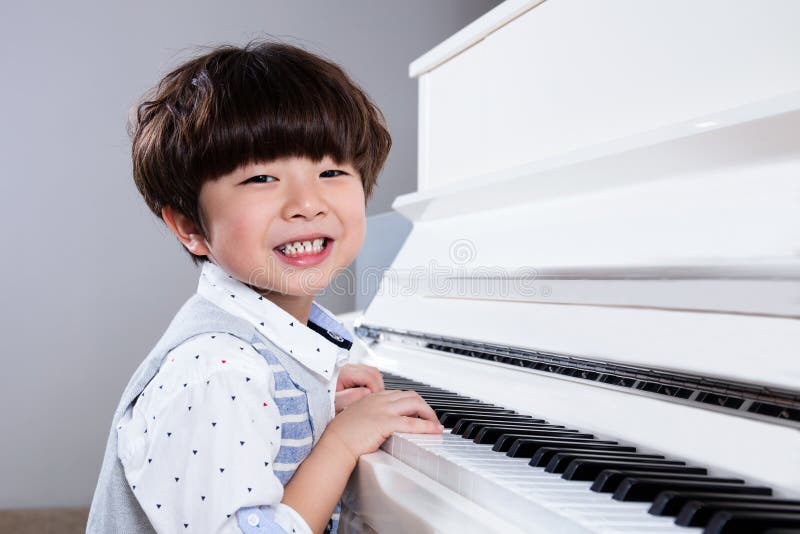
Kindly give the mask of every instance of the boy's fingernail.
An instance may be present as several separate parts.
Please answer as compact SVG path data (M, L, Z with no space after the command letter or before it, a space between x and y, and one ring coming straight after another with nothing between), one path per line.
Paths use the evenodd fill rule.
M439 432L442 432L444 429L443 425L441 424L438 425Z

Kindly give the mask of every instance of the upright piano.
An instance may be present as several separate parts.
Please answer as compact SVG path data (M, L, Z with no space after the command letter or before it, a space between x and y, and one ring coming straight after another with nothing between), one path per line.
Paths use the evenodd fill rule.
M800 31L800 2L789 0L736 1L724 0L508 0L412 63L409 72L419 82L419 189L397 199L392 207L414 224L366 311L347 317L355 331L354 358L382 369L388 387L417 390L436 411L447 430L441 436L394 434L377 453L362 457L343 497L342 530L351 532L716 533L800 532Z

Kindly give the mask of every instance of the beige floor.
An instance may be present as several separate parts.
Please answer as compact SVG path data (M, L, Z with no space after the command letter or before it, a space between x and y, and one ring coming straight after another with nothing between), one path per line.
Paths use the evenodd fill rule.
M88 508L50 508L42 509L0 510L0 534L84 534L88 515Z

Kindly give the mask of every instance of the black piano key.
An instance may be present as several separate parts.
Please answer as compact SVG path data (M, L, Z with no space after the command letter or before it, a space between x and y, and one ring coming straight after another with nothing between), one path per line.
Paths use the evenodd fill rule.
M457 395L432 395L423 393L419 395L428 403L433 402L466 402L471 404L478 402L474 399Z
M449 402L441 401L425 401L432 408L446 408L450 411L472 411L477 414L484 413L499 413L516 414L516 412L507 408L481 403L470 403L459 401L453 401Z
M458 411L469 412L476 415L516 415L514 412L501 408L475 405L473 406L435 403L427 403L431 408L438 413L442 413Z
M434 399L457 399L469 401L479 401L481 400L451 392L442 392L419 390L414 390L423 397Z
M602 445L592 445L588 444L584 446L566 447L547 447L541 448L532 455L529 465L539 467L545 467L554 455L562 452L583 453L590 454L598 452L611 453L619 455L627 455L635 452L637 448L628 446ZM513 456L509 450L508 456Z
M469 432L474 438L480 428L492 426L500 426L511 429L540 429L544 430L548 429L558 431L573 433L577 430L567 429L562 426L539 422L540 420L523 421L513 420L507 421L491 419L476 420L472 419L464 419L455 425L452 430L453 434L466 436Z
M429 401L426 401L431 407L436 406L446 406L459 407L464 409L477 408L483 407L487 408L506 409L501 407L475 400L455 400L433 399Z
M517 424L512 422L506 423L494 423L490 421L478 421L467 424L466 428L461 429L461 435L467 439L474 439L484 428L501 429L505 429L508 431L500 433L510 433L517 430L523 431L531 428L533 425L525 424ZM554 432L559 432L567 434L573 434L577 431L562 429L550 429ZM538 430L542 428L546 429L549 425L536 424L533 428Z
M396 384L411 385L423 387L433 387L428 384L424 384L424 383L401 378L392 376L385 373L384 372L383 377L384 384Z
M444 389L430 386L419 386L411 384L388 384L384 382L385 389L395 389L416 391L420 394L441 395L460 395L458 393ZM472 397L461 395L467 398L471 398Z
M620 483L613 496L615 500L624 501L645 502L652 501L660 492L670 489L696 491L707 491L711 492L726 491L735 492L737 487L746 487L741 479L707 478L700 477L696 480L687 480L687 476L674 479L654 478L647 478L649 475L644 475L639 478L626 478ZM758 487L750 486L748 491L762 492L760 494L771 494L771 489L766 487Z
M506 435L500 437L493 447L493 450L500 452L507 450L507 455L515 457L532 457L540 448L547 447L571 447L589 445L608 445L619 446L618 442L614 441L604 441L591 438L533 438L524 436L518 437Z
M532 416L520 414L493 414L487 415L477 414L473 414L466 410L456 412L447 412L439 419L440 423L447 428L453 428L461 421L468 419L474 422L485 420L492 420L510 422L518 421L521 422L533 422L541 424L547 424L546 420L533 418Z
M685 465L685 462L677 462L667 461L663 456L657 455L635 454L619 454L585 453L564 452L554 455L545 467L545 472L556 473L564 473L570 464L575 460L587 460L599 462L606 461L616 464L605 468L620 469L622 464L653 464L655 463L665 465Z
M470 407L450 405L433 405L429 403L429 405L434 411L439 418L444 413L467 409L472 413L479 414L515 414L515 411L501 408L494 408L483 406L476 406Z
M800 516L793 514L780 514L765 512L723 511L715 514L709 522L703 534L760 534L772 529L790 528L795 529L800 529Z
M417 392L421 396L448 398L456 397L468 400L478 401L479 400L468 396L459 395L458 393L442 390L423 388L413 388L391 387L389 389L408 390Z
M657 496L649 510L649 514L660 516L677 516L681 509L687 502L695 500L700 501L730 502L735 503L741 502L746 503L800 504L800 500L792 500L776 499L770 496L761 496L757 495L699 492L663 491Z
M541 439L546 440L551 443L556 442L569 442L573 444L572 446L589 443L612 444L617 444L617 442L598 441L596 438L578 437L573 433L568 436L550 436L543 438L528 436L522 436L514 434L505 434L500 436L493 445L492 450L496 452L505 452L510 456L515 456L510 452L514 450L518 451L516 457L531 457L530 448L515 448L516 441L524 441L531 440L536 441Z
M455 393L444 389L427 386L423 386L412 384L388 381L384 380L384 386L386 389L401 390L412 390L421 393L423 392L449 394Z
M694 482L701 480L708 483L712 478L702 473L693 472L685 473L686 470L693 471L698 470L705 471L705 468L687 467L676 467L660 472L646 469L638 470L620 470L608 469L601 472L595 479L591 489L596 492L611 493L615 492L626 478L645 478L649 480L658 480L667 479L675 481L682 480L689 482ZM725 481L730 481L733 479L723 478L713 478L714 482ZM735 479L740 484L744 483L741 480ZM666 486L663 490L673 489Z
M800 515L800 506L796 505L757 503L706 502L698 501L690 501L683 506L674 523L680 526L706 526L714 515L718 512L725 511L733 511L764 512Z
M578 431L573 429L558 428L554 427L548 423L540 423L518 422L513 421L505 422L493 422L489 419L484 421L475 421L468 424L460 429L460 433L467 439L473 439L483 428L501 428L508 429L509 433L513 430L520 430L533 428L536 429L549 429L555 432L560 432L570 434L578 433Z
M464 400L458 399L428 398L425 396L421 396L426 403L432 407L435 405L454 405L454 410L463 411L469 411L478 408L486 407L504 410L509 410L501 406L497 406L477 401Z
M389 373L383 373L384 382L389 382L389 381L398 383L413 384L429 387L434 387L429 384L396 375Z
M476 411L463 408L459 408L443 412L439 419L442 425L452 427L460 418L473 418L490 419L494 417L506 418L527 417L520 414L499 412L495 411L487 412Z
M697 467L687 467L681 462L672 462L666 461L658 463L650 463L621 461L617 462L610 459L608 460L573 460L566 468L562 476L566 480L595 481L599 480L602 473L609 471L615 474L608 473L603 480L603 487L608 488L615 484L629 472L648 473L679 476L685 475L689 476L706 475L706 469Z
M480 444L494 444L500 436L505 434L510 435L536 437L570 437L593 438L593 434L586 434L564 431L531 429L496 427L488 426L479 429L473 438L473 442ZM469 439L466 431L463 437Z

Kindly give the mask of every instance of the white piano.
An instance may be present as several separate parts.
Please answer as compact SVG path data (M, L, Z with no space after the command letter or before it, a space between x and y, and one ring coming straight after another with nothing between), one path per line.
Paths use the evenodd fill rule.
M419 81L419 191L397 199L393 207L414 225L366 312L350 318L358 336L354 356L383 370L390 386L418 390L448 422L443 436L393 435L377 453L363 457L343 497L343 532L693 533L698 532L800 532L800 30L800 2L793 0L546 0L508 0L411 64L409 73Z

